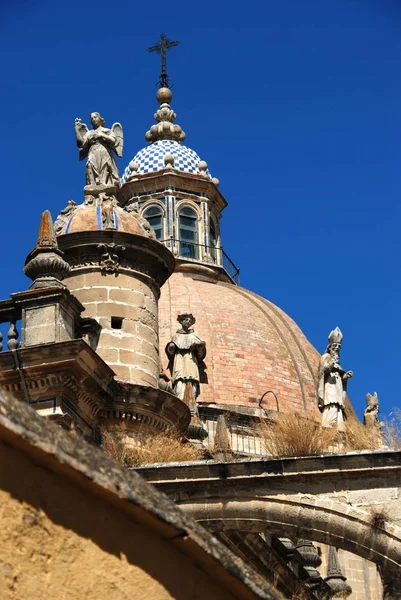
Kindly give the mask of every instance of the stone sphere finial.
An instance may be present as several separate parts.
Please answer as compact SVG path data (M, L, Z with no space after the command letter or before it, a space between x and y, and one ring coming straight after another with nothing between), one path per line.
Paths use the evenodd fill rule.
M160 104L166 103L169 105L172 99L172 93L170 89L166 87L161 87L157 92L157 96L156 96L159 103Z
M136 173L138 171L139 167L137 163L133 161L131 161L128 166L132 174Z
M212 179L213 184L217 187L219 186L220 182L218 178L214 177Z
M208 177L207 172L208 166L206 162L202 160L198 163L198 168L200 172L201 175L205 177Z
M166 168L169 167L174 168L174 164L175 160L173 156L169 153L164 156L164 163Z
M161 87L157 92L157 99L160 106L154 115L157 125L153 125L145 134L145 139L151 144L157 141L164 140L173 140L179 142L185 140L185 135L180 126L174 123L177 115L171 107L170 104L172 97L172 91L167 87Z

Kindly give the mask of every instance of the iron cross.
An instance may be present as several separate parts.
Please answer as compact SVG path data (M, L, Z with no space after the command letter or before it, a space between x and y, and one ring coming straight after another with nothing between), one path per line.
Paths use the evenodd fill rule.
M148 52L158 52L161 56L161 73L159 81L161 87L169 87L169 82L167 73L166 68L166 61L167 51L171 48L175 46L179 45L179 41L169 41L167 37L164 33L160 35L160 41L153 46L148 48Z

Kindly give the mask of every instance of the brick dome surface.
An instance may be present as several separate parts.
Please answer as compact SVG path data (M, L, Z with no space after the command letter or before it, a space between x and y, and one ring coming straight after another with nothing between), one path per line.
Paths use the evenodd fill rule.
M81 205L75 210L63 229L59 234L72 233L82 231L94 231L103 229L101 207L94 205ZM118 206L112 207L115 229L118 231L130 233L145 236L146 233L140 223L135 217Z
M165 346L179 326L176 319L180 312L192 312L196 318L195 329L206 343L207 355L205 360L208 383L202 385L198 402L219 403L257 407L259 399L269 389L277 394L280 412L309 410L318 415L316 385L319 361L319 354L292 319L279 308L267 300L243 288L224 283L212 283L195 279L182 273L175 272L163 287L159 305L160 333L160 351L163 367L167 364ZM277 410L273 394L268 394L263 401L263 408Z

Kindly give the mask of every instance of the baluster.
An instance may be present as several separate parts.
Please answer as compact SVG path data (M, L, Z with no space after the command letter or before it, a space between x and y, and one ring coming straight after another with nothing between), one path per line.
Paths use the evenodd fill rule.
M1 331L0 332L0 352L2 352L3 348L3 342L2 344L3 339L3 335Z
M10 324L10 327L7 334L8 341L7 346L9 350L13 350L17 349L19 344L18 343L17 338L18 340L18 332L16 328L16 324L13 320Z

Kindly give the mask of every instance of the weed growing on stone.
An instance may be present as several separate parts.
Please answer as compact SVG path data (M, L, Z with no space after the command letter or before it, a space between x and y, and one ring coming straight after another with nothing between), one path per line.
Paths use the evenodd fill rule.
M386 523L390 522L390 515L389 511L385 506L381 505L374 505L370 507L370 514L369 519L371 528L376 531L383 529Z
M312 420L305 418L296 412L295 414L287 414L279 415L276 422L262 422L259 426L259 433L262 446L266 454L273 457L292 457L315 456L327 453L337 437L337 431L329 428L323 428Z
M107 454L127 467L137 467L145 464L179 462L189 462L198 460L202 458L199 451L189 443L184 442L179 436L172 432L168 432L152 435L143 433L134 438L130 438L127 434L126 425L123 423L109 429L102 430L102 448Z
M379 428L373 427L367 427L355 418L346 420L345 425L346 429L343 435L344 439L344 451L375 450L379 449L383 447L383 439Z

